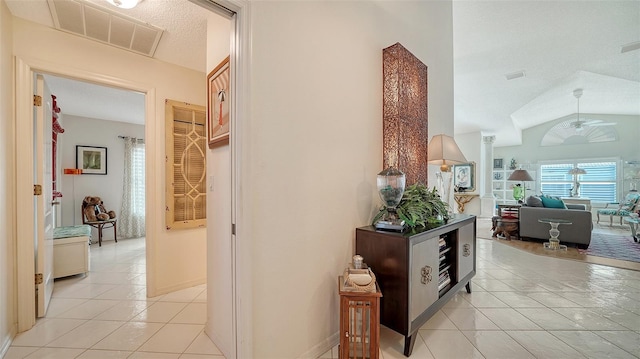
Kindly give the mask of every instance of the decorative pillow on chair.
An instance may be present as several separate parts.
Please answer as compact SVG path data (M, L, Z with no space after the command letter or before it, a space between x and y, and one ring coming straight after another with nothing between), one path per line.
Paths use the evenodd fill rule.
M545 208L554 208L567 209L566 205L564 203L560 198L556 197L544 196L539 197L541 198L542 203Z

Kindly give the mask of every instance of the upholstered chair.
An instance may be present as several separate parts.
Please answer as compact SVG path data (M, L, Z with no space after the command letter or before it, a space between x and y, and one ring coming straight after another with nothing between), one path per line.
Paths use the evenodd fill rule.
M628 216L632 213L637 210L640 205L640 193L636 191L632 191L626 195L623 202L608 203L605 208L597 210L597 223L599 223L601 215L606 216L608 215L610 219L610 227L613 223L613 217L616 216L620 218L620 223L622 226L622 217Z

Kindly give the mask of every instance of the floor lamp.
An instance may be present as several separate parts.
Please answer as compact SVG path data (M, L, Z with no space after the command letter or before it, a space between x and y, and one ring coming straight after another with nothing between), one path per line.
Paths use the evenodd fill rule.
M75 176L77 175L81 175L82 173L82 169L72 168L68 168L64 169L64 175L70 175L74 176L73 179L72 185L73 209L73 216L72 214L73 221L73 225L76 225L76 213L75 208L76 208L75 204L76 200L75 195Z
M435 165L440 165L440 172L436 172L436 176L438 181L438 191L443 201L448 204L448 211L452 213L452 207L451 200L452 174L450 170L450 165L466 163L467 161L453 138L447 135L440 134L432 137L428 145L427 163Z

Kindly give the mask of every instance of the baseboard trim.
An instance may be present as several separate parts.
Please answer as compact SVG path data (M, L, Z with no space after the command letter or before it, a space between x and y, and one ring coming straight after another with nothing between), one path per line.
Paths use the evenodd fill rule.
M207 277L193 280L175 285L159 288L157 288L157 292L155 296L154 297L170 293L175 291L192 287L199 285L206 284L206 278Z
M334 334L322 341L299 356L298 359L316 359L328 351L329 351L334 347L339 344L339 332L335 332Z
M13 339L17 334L17 326L15 325L14 324L8 334L4 337L2 341L2 345L0 347L0 358L4 358L8 351L12 343Z
M232 348L228 348L221 344L224 342L221 339L209 332L208 328L210 327L206 326L204 331L205 333L216 346L221 351L225 358L234 358Z

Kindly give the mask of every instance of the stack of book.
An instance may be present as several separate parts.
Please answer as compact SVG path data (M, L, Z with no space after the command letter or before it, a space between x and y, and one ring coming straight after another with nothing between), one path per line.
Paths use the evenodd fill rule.
M517 208L505 208L501 210L501 217L507 219L518 219L519 217L519 209Z
M440 291L452 282L449 273L449 264L447 260L447 256L446 254L448 246L445 238L439 238L439 250L440 254L439 261L439 273L438 290Z
M445 271L441 273L439 277L438 288L439 292L441 290L451 283L451 281L448 270L445 270Z
M442 252L443 250L447 248L447 244L444 238L440 238L439 241L439 251Z

